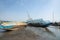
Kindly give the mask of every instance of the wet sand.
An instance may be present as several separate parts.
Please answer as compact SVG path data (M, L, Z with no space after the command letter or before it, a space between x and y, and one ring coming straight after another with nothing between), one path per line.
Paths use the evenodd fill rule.
M25 30L25 27L18 27L18 30L11 31L7 32L4 32L0 33L1 35L0 36L0 40L37 40L37 37L39 36L35 35L36 34L31 31L27 30Z
M0 38L0 40L37 40L38 35L35 35L32 31L26 30L17 30L17 31L5 32L4 35L3 34Z
M60 39L56 38L60 36L56 35L58 36L56 37L52 34L49 33L43 29L31 27L25 27L27 28L24 27L18 30L8 32L4 32L0 33L1 35L0 36L0 40L60 40ZM52 32L54 33L53 30Z

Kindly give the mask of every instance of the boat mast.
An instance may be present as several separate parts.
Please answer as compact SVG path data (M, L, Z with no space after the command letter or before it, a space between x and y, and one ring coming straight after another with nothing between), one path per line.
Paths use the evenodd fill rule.
M26 10L27 15L28 19L28 20L32 20L32 18L31 18L29 13L28 8L27 9L24 5L24 0L22 0L23 5Z
M52 22L55 22L54 16L54 12L53 10L52 17Z
M33 20L32 19L30 16L29 12L27 10L27 15L29 20Z

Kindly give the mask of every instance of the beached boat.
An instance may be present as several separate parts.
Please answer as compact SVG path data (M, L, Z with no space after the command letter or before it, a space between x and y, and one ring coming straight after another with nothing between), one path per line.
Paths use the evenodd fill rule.
M14 23L13 21L13 23L11 22L9 23L4 23L0 25L0 29L7 30L16 30L22 27L25 27L27 24L23 22L18 22Z
M0 25L0 29L6 30L10 30L14 28L14 25L7 25L9 26Z

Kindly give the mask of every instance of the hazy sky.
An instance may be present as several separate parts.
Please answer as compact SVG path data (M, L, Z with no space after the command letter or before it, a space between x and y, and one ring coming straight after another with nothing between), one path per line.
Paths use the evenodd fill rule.
M60 0L0 0L0 20L9 20L14 21L27 20L28 19L27 14L28 12L30 14L31 18L35 19L39 19L42 18L47 20L51 20L52 22L53 18L52 19L53 15L52 15L54 12L54 20L56 21L60 21Z

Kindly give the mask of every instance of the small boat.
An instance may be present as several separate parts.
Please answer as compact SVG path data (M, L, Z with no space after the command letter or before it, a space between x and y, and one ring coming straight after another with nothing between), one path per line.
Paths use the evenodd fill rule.
M12 25L5 26L1 25L0 25L0 29L7 30L11 30L11 29L15 27Z
M0 25L0 29L5 30L9 30L7 31L12 30L16 30L22 27L25 27L26 25L26 23L25 23L19 22L21 23L4 23Z
M49 21L45 21L42 19L37 19L35 20L31 21L33 20L27 21L28 26L40 27L44 28L49 26L50 24L51 26L51 22Z

